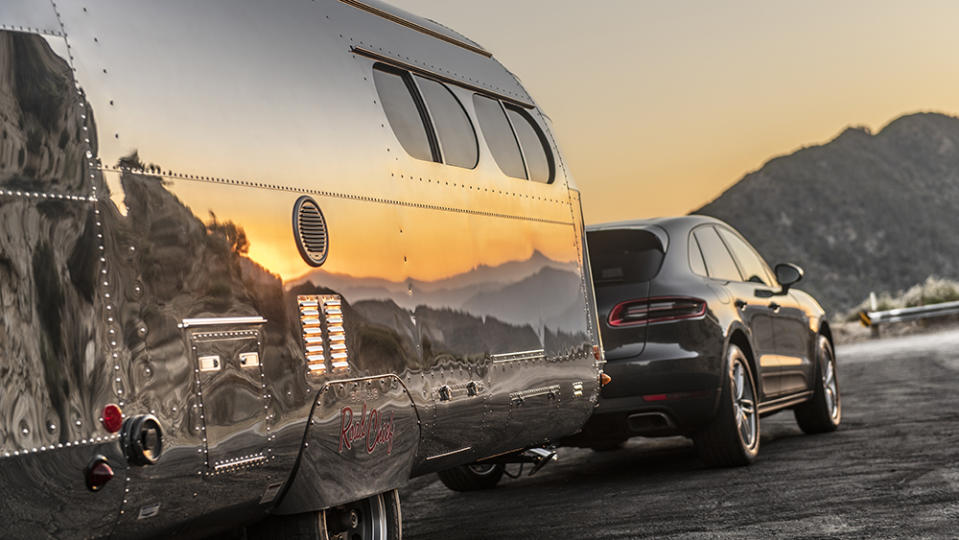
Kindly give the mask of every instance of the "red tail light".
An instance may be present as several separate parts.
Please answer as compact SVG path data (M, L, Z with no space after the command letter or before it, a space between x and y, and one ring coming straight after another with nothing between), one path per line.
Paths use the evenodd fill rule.
M630 300L618 304L611 310L608 320L609 325L615 327L622 327L699 317L704 315L706 310L706 302L700 299L683 297L659 297Z
M119 431L122 426L123 420L123 414L121 409L115 404L108 404L103 410L101 418L101 423L108 432L115 433Z

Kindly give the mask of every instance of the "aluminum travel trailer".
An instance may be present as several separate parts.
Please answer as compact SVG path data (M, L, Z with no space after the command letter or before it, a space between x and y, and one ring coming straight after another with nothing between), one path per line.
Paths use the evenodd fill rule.
M2 0L0 11L0 493L1 537L199 536L268 519L248 530L250 536L399 537L400 511L395 489L413 476L516 454L577 431L595 408L602 366L578 192L553 141L548 121L514 76L475 43L434 22L371 0L278 1Z

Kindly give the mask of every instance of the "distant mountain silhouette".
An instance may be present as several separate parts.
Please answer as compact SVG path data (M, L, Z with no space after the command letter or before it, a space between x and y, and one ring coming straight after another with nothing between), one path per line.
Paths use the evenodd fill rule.
M789 155L771 160L758 171L748 174L714 201L695 212L720 218L740 230L771 264L794 261L806 270L806 276L800 287L815 295L827 310L847 310L863 300L872 291L897 291L919 283L932 274L949 278L959 278L959 139L959 118L933 113L922 113L899 117L874 135L864 128L848 128L828 144L806 148Z
M505 322L516 324L532 323L537 328L545 327L564 330L574 329L583 323L582 298L579 293L581 286L580 279L577 273L550 267L545 268L521 281L496 290L477 293L462 306L464 310L472 314L492 315ZM538 302L530 303L529 298L538 298Z
M374 278L353 278L347 275L317 270L289 283L288 291L298 291L303 288L329 288L341 293L366 321L394 329L404 329L400 338L404 343L416 343L418 331L430 346L427 357L436 354L460 354L464 351L510 352L519 342L529 349L544 348L551 354L574 347L581 336L585 320L579 271L576 262L565 263L550 259L537 250L527 260L507 262L494 267L481 265L462 274L431 282L415 280L396 282Z
M290 287L309 281L337 290L353 301L372 299L390 299L407 308L411 309L423 304L459 308L479 292L496 291L507 285L520 282L544 268L554 268L576 273L576 263L555 261L535 250L530 258L522 261L510 261L497 266L481 265L467 272L435 281L412 280L397 282L376 278L356 278L348 275L316 270L290 282ZM411 286L413 294L408 294Z

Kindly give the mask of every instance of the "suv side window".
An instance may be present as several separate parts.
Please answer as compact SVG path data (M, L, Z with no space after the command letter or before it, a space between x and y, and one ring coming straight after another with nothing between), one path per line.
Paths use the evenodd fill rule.
M766 285L770 285L768 267L762 260L752 247L748 243L733 232L723 227L718 227L719 234L730 249L738 262L743 275L746 281L761 283Z
M709 277L726 281L742 281L742 277L739 272L734 260L714 228L710 226L695 229L694 234L700 246Z
M695 274L703 276L708 276L703 256L698 243L694 235L690 234L689 239L689 245L688 249L689 263L690 267Z

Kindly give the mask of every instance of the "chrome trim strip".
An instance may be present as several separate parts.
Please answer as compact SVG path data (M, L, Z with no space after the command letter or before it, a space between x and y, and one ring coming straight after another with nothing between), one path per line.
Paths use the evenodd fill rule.
M246 325L263 324L268 321L260 316L251 316L247 317L231 317L209 318L193 318L183 319L178 327L182 329L199 326L212 326L235 325Z
M359 0L339 0L343 3L373 14L403 26L460 47L488 58L492 57L491 53L475 45L445 34L436 31L399 16L379 9Z
M260 455L250 456L238 459L225 461L215 464L214 470L217 472L227 469L235 468L246 467L258 464L267 460L266 456L259 454Z
M293 193L306 193L323 197L363 201L380 204L437 211L516 220L557 225L566 227L574 225L574 221L564 221L534 217L529 215L519 215L488 212L480 210L439 205L426 203L374 197L366 195L327 191L300 186L271 185L243 180L218 178L169 172L162 177L179 179L186 181L216 183ZM96 170L121 172L140 171L139 169L117 168L98 166ZM568 206L568 200L552 199L543 196L542 200ZM508 196L508 192L504 192L503 196ZM476 189L477 185L471 186Z
M428 70L410 63L363 48L359 47L353 46L351 52L407 70L411 72L423 75L476 92L478 92L527 109L533 109L536 107L532 103L526 102L490 89L447 76L440 73Z
M536 350L521 351L491 355L489 357L493 364L498 364L526 360L541 360L545 359L545 349L538 349Z
M509 397L511 402L516 401L523 401L535 397L543 396L558 397L560 392L560 385L553 385L548 387L533 388L516 392L510 393Z
M783 397L770 401L759 404L758 411L761 414L765 414L771 412L793 405L800 403L812 396L813 392L812 390L808 390L801 393Z
M471 450L472 448L471 446L467 446L467 447L437 455L427 457L426 460L428 461L442 458L457 454Z

